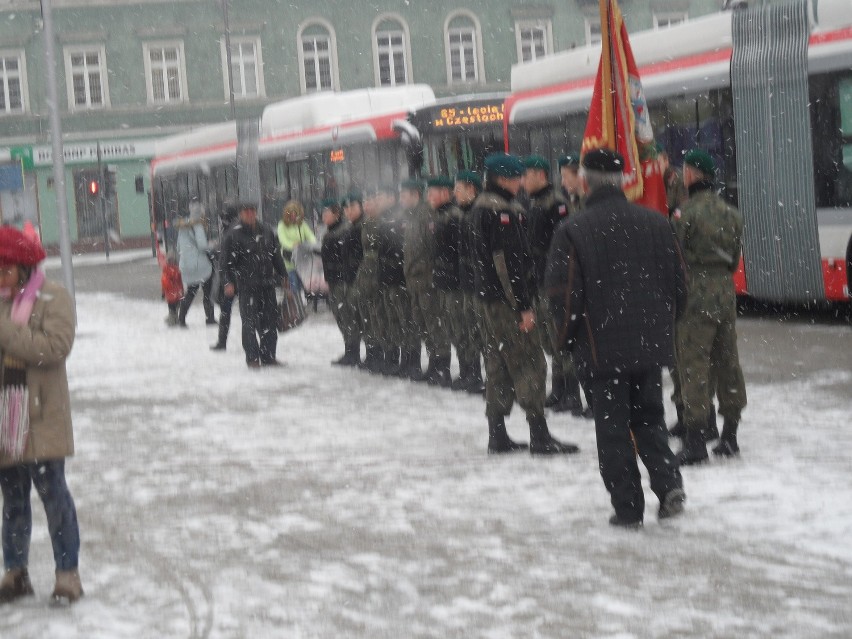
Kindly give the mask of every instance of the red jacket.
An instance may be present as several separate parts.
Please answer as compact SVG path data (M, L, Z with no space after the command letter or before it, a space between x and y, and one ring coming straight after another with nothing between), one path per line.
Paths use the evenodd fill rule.
M163 293L167 303L172 304L181 300L183 296L183 284L181 274L177 265L165 263L162 269L162 276L161 280Z

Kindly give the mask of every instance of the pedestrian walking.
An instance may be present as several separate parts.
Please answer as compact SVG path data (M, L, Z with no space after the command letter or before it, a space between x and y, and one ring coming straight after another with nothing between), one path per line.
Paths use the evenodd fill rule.
M216 289L213 293L219 306L219 324L217 342L210 347L212 351L225 351L230 327L234 296L229 297L224 294L225 279L223 275L224 267L222 263L223 254L221 249L223 240L227 232L238 220L238 208L236 203L228 202L224 206L219 216L219 242L217 247L214 251L212 259L218 275ZM235 291L236 296L239 291Z
M164 255L157 246L157 255L161 270L161 282L162 294L168 306L168 314L166 318L166 324L170 327L178 326L178 316L180 303L184 296L184 290L181 273L178 264L177 257L174 252L170 250Z
M715 163L707 151L696 149L687 153L684 159L683 181L689 192L689 197L672 216L672 224L682 248L690 285L685 311L678 321L676 330L677 366L680 382L680 396L683 407L683 422L686 430L683 449L679 456L680 462L686 465L705 462L708 458L703 432L708 426L708 411L712 410L714 389L718 402L718 412L724 419L720 443L713 450L714 454L729 457L739 454L737 432L742 412L747 402L745 383L739 361L736 330L736 296L732 277L738 266L742 247L743 220L739 212L716 194L714 189Z
M74 603L84 594L78 569L80 537L75 505L65 478L65 459L75 454L66 364L75 336L75 315L72 301L65 289L46 279L38 265L46 256L39 242L10 227L0 227L0 388L3 410L0 416L0 487L3 497L2 547L5 572L0 582L0 602L9 602L35 593L27 571L32 530L31 491L33 484L43 503L55 562L55 583L52 599Z
M200 202L192 201L189 205L189 214L187 219L178 219L175 225L178 229L177 244L180 271L187 290L181 302L178 317L178 325L186 328L186 316L197 292L201 287L203 294L203 304L207 325L216 324L211 293L213 267L207 252L209 248L205 229L204 208Z
M662 396L662 367L673 363L674 319L685 303L685 277L678 247L670 225L659 214L628 202L621 188L624 159L617 153L603 148L587 152L582 161L581 176L587 197L584 211L560 227L552 240L545 283L557 326L556 350L573 350L579 373L587 380L592 394L600 472L615 511L609 524L631 528L641 527L644 517L644 496L636 456L637 451L650 475L650 485L660 502L658 515L662 520L682 512L685 495L677 461L668 444Z
M242 324L242 343L249 368L280 365L276 358L277 340L278 307L275 292L276 282L283 280L283 286L290 286L277 238L272 229L257 219L257 208L254 203L244 202L239 205L239 220L225 235L222 245L222 259L225 297L233 298L239 289L239 305Z
M530 453L543 455L575 453L579 450L577 446L560 442L550 434L544 412L544 406L547 366L536 329L536 317L533 309L534 267L518 216L518 206L512 202L520 187L524 166L517 157L506 154L492 154L486 158L486 182L484 192L476 199L471 215L472 236L471 240L474 286L480 306L481 330L485 344L486 388L486 413L489 429L488 452L496 454L514 452L528 447L510 440L506 430L505 417L509 415L515 402L525 411L530 430Z

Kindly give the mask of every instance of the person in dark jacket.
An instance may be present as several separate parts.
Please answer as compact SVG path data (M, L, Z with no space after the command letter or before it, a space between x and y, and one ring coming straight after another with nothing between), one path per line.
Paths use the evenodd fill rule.
M345 302L349 310L358 321L358 342L355 346L354 365L360 366L360 341L367 339L369 311L363 307L356 282L357 274L364 256L364 250L362 244L362 233L364 218L362 195L358 192L353 191L346 195L342 202L343 211L348 223L343 255L345 260L344 269L344 280L347 285Z
M239 207L239 220L224 237L222 248L222 257L224 284L224 296L232 298L239 289L239 304L242 323L242 342L249 368L280 365L276 359L278 307L275 292L276 281L281 280L284 287L288 286L287 272L275 232L265 224L257 219L257 206L252 203L241 203Z
M530 453L543 455L578 452L578 448L571 444L563 444L551 436L544 413L544 404L547 367L536 329L533 284L530 278L534 268L518 216L518 205L512 202L520 187L524 167L518 158L505 154L493 154L486 158L486 183L484 192L475 201L471 215L471 248L475 290L480 308L481 328L485 346L486 384L486 415L489 427L488 453L510 453L527 447L509 439L504 422L516 401L525 412L530 428Z
M222 276L223 268L221 261L221 243L214 251L212 260L218 271L218 290L214 291L214 297L220 307L218 338L216 343L209 348L214 351L225 351L229 332L233 302L233 297L224 296L224 280ZM220 229L219 237L223 239L228 230L238 221L238 207L236 203L226 203L219 217Z
M686 300L684 265L671 226L660 214L628 202L621 188L624 159L617 153L604 149L590 151L583 157L581 173L587 196L585 210L557 229L549 254L545 285L557 325L556 349L573 350L580 375L587 379L592 393L600 471L615 511L609 524L633 528L641 527L644 515L644 497L636 456L637 451L649 473L651 489L660 500L659 519L682 513L685 494L676 458L669 447L664 420L661 368L674 362L674 323Z
M578 154L568 154L558 158L558 166L560 174L561 192L569 206L569 215L580 211L583 204L583 196L581 189L579 174L580 163Z
M327 230L323 237L320 249L324 276L329 288L329 303L339 329L344 339L345 350L343 356L331 362L336 365L353 366L359 362L359 344L360 334L357 316L346 302L349 275L347 268L345 252L349 233L349 223L344 219L341 205L336 200L326 200L321 203L322 221Z
M472 357L469 362L469 366L466 377L464 371L460 371L460 378L454 382L453 389L460 388L472 394L483 394L485 389L482 377L480 358L483 350L482 340L480 332L473 275L472 250L470 246L471 218L470 213L476 199L482 191L482 180L478 174L470 171L461 171L456 175L453 196L456 204L462 212L462 216L459 241L459 282L463 302L463 324Z

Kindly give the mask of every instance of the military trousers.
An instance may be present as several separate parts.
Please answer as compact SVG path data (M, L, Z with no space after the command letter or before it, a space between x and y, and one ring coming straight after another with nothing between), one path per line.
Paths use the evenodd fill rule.
M464 365L478 358L478 353L471 341L466 323L463 293L459 290L446 291L442 290L439 293L443 312L442 316L446 321L450 343L455 346L458 360L460 365Z
M411 310L411 300L407 290L401 286L386 286L382 291L383 304L386 315L386 332L387 348L394 348L411 349L420 344L413 322Z
M703 428L712 405L714 390L718 401L718 411L725 419L738 420L747 403L746 389L739 361L734 313L727 317L714 318L702 312L687 312L676 323L676 345L677 371L680 383L680 398L683 405L683 421L687 428Z
M418 338L424 342L430 358L438 357L449 358L451 353L450 343L446 324L442 315L441 300L438 292L430 282L415 280L406 283L411 301L411 315L418 334Z
M383 315L383 308L381 302L381 295L378 284L378 266L374 257L365 256L356 275L355 290L359 312L361 318L363 338L367 346L383 346L380 339L382 328L385 323Z
M480 331L480 325L479 306L475 294L467 292L463 292L463 322L467 337L472 350L478 356L483 352L483 342Z
M491 418L509 415L515 401L525 412L528 419L544 417L544 408L547 365L538 334L534 331L525 334L520 328L520 314L503 301L482 301L480 303L481 331L484 342L484 353L486 376L486 415Z
M543 350L551 357L552 374L555 380L568 376L576 379L576 374L572 357L569 353L557 351L553 348L556 341L556 327L554 318L547 299L542 297L537 297L535 303L536 323Z
M346 344L350 344L359 341L361 333L360 316L356 304L352 303L351 295L347 292L351 288L355 288L350 284L342 282L337 282L329 286L329 302L333 315Z

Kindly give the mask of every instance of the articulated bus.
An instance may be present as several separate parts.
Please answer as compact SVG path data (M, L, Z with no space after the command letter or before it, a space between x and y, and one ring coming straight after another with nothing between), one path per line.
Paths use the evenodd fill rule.
M852 252L852 0L803 1L799 4L742 8L700 18L670 28L633 34L631 41L656 134L676 166L687 150L701 145L716 159L718 184L725 198L739 206L745 220L744 261L735 279L738 293L777 302L849 301ZM505 103L505 128L508 151L520 154L538 153L555 160L559 155L580 150L600 55L600 46L566 51L535 62L512 67L512 91Z
M503 149L503 95L480 95L438 100L427 85L408 85L400 87L357 90L337 93L328 92L299 97L268 105L260 118L257 148L261 201L265 219L275 221L286 199L300 200L307 211L316 216L318 203L326 197L338 198L353 189L359 190L376 183L396 183L405 178L442 173L450 176L463 169L482 171L486 154ZM155 223L163 227L194 198L198 198L212 211L220 211L225 201L236 199L238 191L237 158L238 137L236 124L232 122L199 128L161 141L151 164ZM215 216L211 216L210 234L216 235Z

